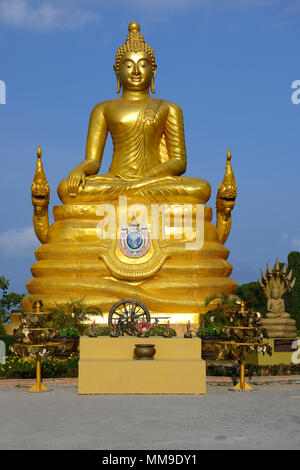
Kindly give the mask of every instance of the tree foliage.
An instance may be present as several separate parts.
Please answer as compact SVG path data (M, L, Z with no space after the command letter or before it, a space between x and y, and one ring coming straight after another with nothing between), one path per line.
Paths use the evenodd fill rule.
M290 314L292 318L296 320L297 329L300 329L300 252L294 251L289 253L288 258L288 273L291 269L293 272L292 278L296 277L296 281L294 286L290 293L287 293L284 297L285 304L286 308L286 311Z
M0 291L2 291L0 302L0 323L4 324L8 322L10 318L12 310L22 311L21 302L25 295L26 294L20 294L13 292L8 292L9 284L9 280L4 276L0 276Z
M267 299L261 288L259 286L258 282L252 282L241 285L237 288L236 294L243 300L247 303L247 308L255 309L255 310L260 312L263 315L265 315L267 311Z

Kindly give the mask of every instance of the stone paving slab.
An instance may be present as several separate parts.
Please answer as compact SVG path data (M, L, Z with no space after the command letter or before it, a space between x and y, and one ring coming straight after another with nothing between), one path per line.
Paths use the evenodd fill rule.
M109 450L119 449L130 450L167 450L194 449L198 450L239 449L300 449L300 385L263 385L255 388L253 392L231 392L228 387L208 386L206 395L163 396L159 395L136 396L132 395L120 396L98 395L78 396L76 383L65 384L61 381L52 381L50 393L27 393L27 387L5 386L0 387L1 420L0 433L0 450L37 449L63 449L78 450L82 449Z

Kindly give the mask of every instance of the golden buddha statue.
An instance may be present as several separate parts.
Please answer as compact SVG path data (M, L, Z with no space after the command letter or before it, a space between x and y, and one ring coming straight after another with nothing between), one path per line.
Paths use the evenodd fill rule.
M98 104L91 113L86 149L86 159L71 172L68 179L63 181L58 188L58 193L63 203L90 202L116 199L121 195L142 200L162 202L178 202L205 203L210 197L210 184L202 179L180 177L186 170L186 153L182 112L178 105L163 100L150 97L149 86L154 93L154 79L157 69L154 52L150 46L146 45L137 22L132 22L129 26L129 33L126 43L117 51L114 69L117 77L118 91L123 90L121 97ZM99 170L108 132L111 134L114 151L109 174L97 176Z
M94 108L91 114L87 139L85 160L73 169L69 176L59 184L58 193L63 205L54 207L54 223L50 228L48 218L49 188L42 166L40 149L38 153L37 167L32 188L32 200L34 208L33 221L37 236L43 244L36 252L38 261L32 268L33 278L26 284L30 295L25 298L24 305L38 296L47 304L84 296L87 303L100 305L106 314L115 301L130 297L144 302L152 314L161 315L171 314L173 323L190 321L194 324L199 322L199 313L205 313L204 298L210 294L223 292L233 293L238 285L229 276L233 268L226 260L230 252L223 246L229 234L231 225L231 212L234 207L237 191L231 164L231 154L228 150L225 175L217 195L217 223L215 228L211 223L212 209L204 206L204 246L197 250L186 250L186 237L178 238L178 227L169 227L167 240L160 230L158 240L151 239L151 218L146 221L144 229L149 230L151 242L144 253L132 256L115 240L99 240L97 226L103 214L99 214L99 204L108 203L120 214L119 197L126 197L128 205L126 216L140 215L135 211L130 213L130 205L142 205L149 209L152 204L166 204L173 222L180 205L192 205L192 221L196 220L196 206L205 204L210 197L210 184L203 179L181 176L186 170L186 153L182 111L178 105L150 96L150 90L154 94L154 80L157 68L153 49L145 43L138 24L133 21L130 25L126 42L117 51L114 68L117 80L117 93L123 92L121 97L100 103ZM108 174L98 175L108 132L113 140L113 155ZM121 235L121 227L118 228L117 240Z

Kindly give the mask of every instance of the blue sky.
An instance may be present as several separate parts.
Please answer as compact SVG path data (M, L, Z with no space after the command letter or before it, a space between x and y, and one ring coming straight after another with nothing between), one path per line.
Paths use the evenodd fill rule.
M292 103L292 82L300 79L299 56L300 22L300 0L293 0L120 0L0 0L0 80L6 81L6 104L0 104L0 153L1 157L0 256L1 274L10 277L12 290L25 291L25 282L31 277L30 268L34 261L34 249L38 244L33 233L30 188L35 166L37 144L42 145L44 166L51 189L51 207L59 202L56 192L57 185L84 156L86 134L90 112L96 103L116 96L116 84L112 66L116 49L125 41L128 23L133 19L140 21L144 38L156 51L158 70L156 82L157 96L180 104L184 114L188 161L187 176L198 176L212 182L212 197L209 205L214 207L217 188L223 177L227 148L232 150L232 161L238 187L238 199L233 214L232 230L227 245L231 252L229 259L234 268L232 276L240 283L255 280L266 262L274 263L276 257L285 262L289 250L300 250L299 189L300 183L299 140L300 106ZM109 141L100 173L107 171L113 150Z

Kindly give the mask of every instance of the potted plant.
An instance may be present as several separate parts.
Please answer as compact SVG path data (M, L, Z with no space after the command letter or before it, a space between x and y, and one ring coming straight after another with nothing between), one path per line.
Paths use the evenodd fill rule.
M60 333L59 337L65 346L65 349L62 355L67 355L78 352L79 346L79 337L83 334L86 329L86 323L88 320L90 315L98 315L102 316L102 312L100 308L96 306L85 306L84 299L74 300L70 299L67 303L61 304L56 304L56 307L46 307L47 310L54 314L53 321L53 326L59 327Z

